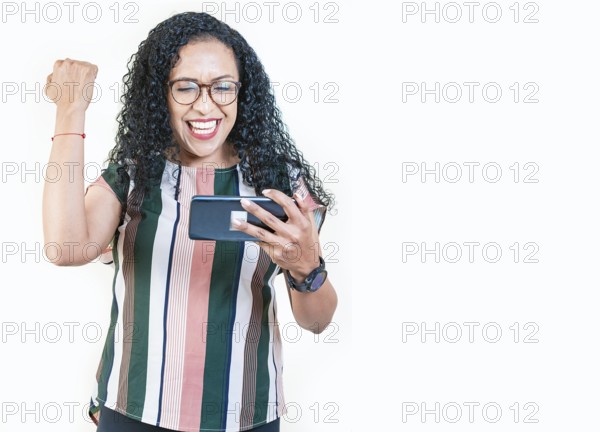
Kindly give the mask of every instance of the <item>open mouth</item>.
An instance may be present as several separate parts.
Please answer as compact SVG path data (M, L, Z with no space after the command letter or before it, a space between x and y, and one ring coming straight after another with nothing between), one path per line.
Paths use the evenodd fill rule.
M188 121L186 122L191 131L194 135L205 136L210 136L216 132L221 121L220 119L212 119L205 121Z

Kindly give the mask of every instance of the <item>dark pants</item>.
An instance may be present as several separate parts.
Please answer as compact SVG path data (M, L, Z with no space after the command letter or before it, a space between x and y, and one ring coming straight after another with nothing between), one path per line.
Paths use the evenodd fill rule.
M139 421L125 416L113 410L106 408L104 405L101 409L99 425L98 424L97 432L172 432L172 430L163 428L148 424ZM278 419L274 421L247 431L258 432L279 432L280 428L279 427L280 421Z

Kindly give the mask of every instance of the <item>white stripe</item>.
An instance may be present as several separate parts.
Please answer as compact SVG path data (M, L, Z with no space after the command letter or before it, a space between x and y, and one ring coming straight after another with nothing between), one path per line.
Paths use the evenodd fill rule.
M274 287L275 277L277 276L278 268L275 269L268 282L272 296L268 311L269 323L269 329L271 333L269 337L268 372L269 370L269 389L268 408L266 420L268 422L277 419L277 412L276 408L277 398L276 379L281 381L281 369L280 365L274 365L274 350L281 350L281 339L275 336L275 332L279 332L279 328L275 322L276 320L274 310L276 299L276 293ZM277 355L276 358L280 359L281 355Z
M177 215L176 203L173 198L175 191L175 182L172 178L170 169L164 169L161 185L161 193L162 209L158 222L152 253L152 264L151 268L148 331L148 356L145 399L142 421L151 424L156 424L158 414L163 353L164 331L163 326L166 288L170 249L174 223Z
M242 260L236 305L236 314L234 324L236 328L233 335L231 357L234 362L230 368L228 396L228 404L226 422L226 430L239 430L240 415L242 410L240 404L242 400L245 344L252 310L252 292L251 287L252 277L255 271L260 253L260 247L253 242L244 242L244 254ZM256 196L254 189L244 184L238 167L239 189L239 196Z
M171 271L172 276L169 291L169 300L167 323L168 336L167 341L165 367L165 384L163 388L163 400L161 422L161 427L176 430L179 426L184 362L183 357L185 350L188 293L189 289L193 251L193 242L188 239L189 211L184 205L180 207L180 218L177 229L177 237L175 241L173 262L178 266ZM183 203L189 203L195 189L195 169L191 168L181 167L180 195L178 200Z

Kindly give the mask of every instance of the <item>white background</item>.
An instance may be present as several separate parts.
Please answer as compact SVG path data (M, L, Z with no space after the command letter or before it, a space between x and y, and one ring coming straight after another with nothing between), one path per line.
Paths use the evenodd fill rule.
M459 431L539 431L592 430L598 426L599 395L598 304L599 221L597 160L599 87L597 2L538 1L537 23L513 22L512 1L498 1L504 15L496 24L482 18L483 1L476 11L473 24L468 21L468 9L463 6L463 20L453 24L428 14L424 24L419 14L402 19L402 2L364 8L362 34L370 37L357 45L363 69L359 76L363 83L350 103L361 116L375 117L382 128L366 136L373 149L362 165L366 170L382 172L377 182L353 189L355 230L367 234L354 255L353 268L370 268L377 263L384 271L365 273L354 279L354 306L370 312L353 314L353 346L363 351L362 364L372 368L361 380L366 387L359 417L352 430ZM454 184L442 178L412 176L402 183L402 162L436 164L475 162L500 164L504 174L495 184L484 180L480 170L471 184L466 175ZM466 95L454 104L430 94L423 104L419 95L409 97L402 103L402 82L426 83L429 90L436 84L480 82L473 104ZM512 83L537 83L539 103L513 102ZM538 165L537 183L514 182L510 165L531 162ZM462 259L455 263L449 247L445 260L441 248L451 243L480 242L472 264L464 246ZM433 250L436 242L440 244L439 264L433 254L402 256L402 245L414 242ZM435 330L435 322L440 324L439 344L433 334L403 335L403 324L414 323ZM499 83L504 95L496 104L485 101L480 94L484 83ZM497 264L485 261L481 246L493 242L501 246L503 254ZM524 263L524 244L536 243L538 263ZM496 343L486 341L481 331L489 323L489 341L494 339L493 325L504 331ZM462 338L453 343L452 322L463 327ZM522 250L517 264L509 247L518 241ZM479 323L471 344L465 322ZM378 212L382 216L365 227L367 214ZM536 343L524 343L524 338L537 328ZM517 344L511 327L516 321L521 328ZM476 404L472 423L469 418L468 403ZM383 244L376 248L373 239L383 239ZM433 411L422 418L422 408ZM515 422L516 402L520 418ZM538 326L524 329L526 322ZM400 209L391 212L392 202ZM432 10L435 2L425 2Z
M338 195L338 214L326 222L321 241L339 244L339 263L329 265L339 296L337 344L315 343L307 334L299 343L285 343L287 399L298 403L304 412L297 423L285 422L282 430L540 431L587 430L596 426L600 386L597 313L599 220L597 164L599 87L597 3L589 1L510 2L496 2L503 15L494 24L496 8L480 1L470 21L468 6L458 2L463 17L453 24L457 9L439 1L439 23L434 14L421 16L422 2L336 2L338 23L326 23L326 2L317 3L322 13L315 24L313 2L300 2L304 17L293 25L276 10L274 23L268 23L266 5L260 22L224 17L254 45L273 81L301 83L304 95L296 104L277 96L293 136L310 161L338 164L337 182L326 185ZM106 18L93 25L80 18L73 24L22 23L13 17L1 27L3 57L2 82L43 83L55 58L73 57L98 63L103 88L121 80L127 59L152 26L175 12L201 9L200 2L173 2L168 6L140 4L137 24L113 23L113 11L104 6ZM98 264L79 269L61 269L28 257L24 265L17 254L2 264L3 281L0 308L2 322L97 322L107 326L110 271ZM88 343L76 332L76 343L20 343L20 333L1 345L0 400L20 403L85 402L102 344ZM53 108L48 103L22 102L17 94L1 105L4 137L1 160L44 164L53 127ZM41 242L41 183L12 176L0 185L5 200L1 242ZM88 112L86 148L87 161L103 161L113 142L117 107L109 93ZM36 424L29 414L23 424L18 414L9 418L8 430L91 430L78 415L76 423ZM337 83L339 104L314 103L310 84ZM431 90L439 83L439 94L402 94L411 82ZM433 174L407 176L407 167L434 169L439 162L439 183ZM495 104L481 94L486 83L503 91ZM335 423L325 423L327 402L336 403ZM482 254L483 245L499 247L503 255L493 264L494 253ZM492 168L483 175L485 165L502 168L502 176L495 182ZM461 85L463 96L452 104L454 83ZM477 83L472 103L465 82ZM472 261L464 243L476 243ZM466 163L477 164L471 183ZM463 168L462 177L454 182L456 164ZM523 101L536 88L535 104ZM521 88L516 103L513 83ZM414 6L420 8L415 15L405 14ZM421 256L423 246L435 252ZM457 243L463 255L455 260ZM314 403L321 404L316 421ZM518 182L513 166L520 164ZM417 254L406 254L416 244ZM433 11L436 2L424 2ZM521 10L516 23L514 9Z
M3 91L0 117L2 121L2 222L0 232L3 250L1 260L0 320L3 326L0 350L0 431L92 431L96 428L82 414L89 400L110 316L112 269L98 262L79 268L56 268L42 256L43 242L41 210L44 166L47 162L54 128L55 105L45 101L41 89L56 59L72 58L91 62L99 66L98 83L103 95L87 110L85 154L90 182L99 174L95 166L103 163L114 143L118 105L115 100L115 83L121 83L128 60L153 27L176 12L207 10L241 32L258 54L273 83L284 118L297 145L328 181L325 186L337 196L336 215L329 214L320 237L323 245L328 244L330 278L339 291L339 306L334 325L316 338L306 331L298 334L299 327L294 323L282 279L278 286L280 321L284 339L285 389L289 412L281 428L286 431L327 430L350 430L350 399L352 383L349 379L351 283L350 272L350 178L352 174L345 151L352 145L344 129L344 108L349 86L344 81L344 64L335 57L349 30L349 8L341 5L326 10L323 3L316 5L320 13L315 23L315 8L309 9L310 4L290 5L283 14L284 4L274 9L271 20L267 6L249 9L239 2L236 13L221 15L224 9L236 10L236 4L185 2L136 2L82 2L73 8L73 23L69 22L69 7L58 1L59 9L42 2L4 3L0 27ZM323 23L324 15L333 12L336 23ZM48 23L57 18L57 10L63 14L57 23ZM22 15L23 9L35 10L39 12ZM97 9L103 14L94 24ZM336 91L327 104L324 97ZM252 24L258 11L263 17ZM297 10L303 15L294 23ZM120 12L115 24L115 10Z

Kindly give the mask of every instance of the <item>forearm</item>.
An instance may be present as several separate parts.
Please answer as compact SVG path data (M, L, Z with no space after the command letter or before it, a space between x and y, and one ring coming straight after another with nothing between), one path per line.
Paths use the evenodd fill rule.
M83 175L84 159L84 141L82 137L77 135L63 135L55 138L52 144L43 193L43 220L45 243L55 243L61 247L65 247L65 244L77 243L81 245L88 239L84 199L84 179ZM55 134L68 133L84 133L85 121L85 110L58 109L56 115Z
M315 333L321 333L328 326L332 319L337 306L337 295L335 290L328 278L318 291L305 293L297 291L288 287L294 317L300 326Z
M244 209L258 218L273 229L274 234L245 221L237 221L236 228L258 239L258 243L275 264L279 265L286 273L284 279L287 286L294 317L300 326L315 333L320 333L329 325L337 306L337 295L328 277L320 287L314 286L315 292L301 292L290 287L287 275L292 278L296 286L300 286L313 271L320 267L322 262L319 258L322 254L319 244L319 235L313 212L307 200L302 200L298 194L294 194L295 202L280 191L265 189L263 194L281 205L288 217L288 221L284 223L265 210L248 200L240 202ZM288 254L291 246L299 254L292 259Z

